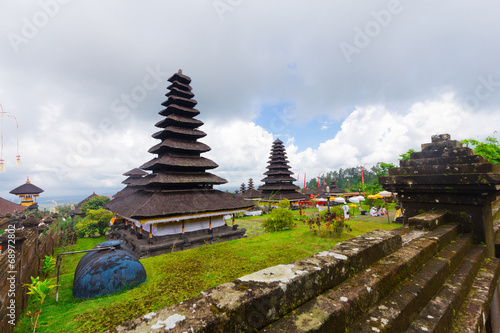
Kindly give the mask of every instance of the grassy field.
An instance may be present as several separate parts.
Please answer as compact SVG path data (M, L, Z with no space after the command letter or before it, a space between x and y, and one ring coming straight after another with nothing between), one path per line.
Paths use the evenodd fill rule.
M90 300L73 299L72 294L73 274L77 264L83 253L65 256L61 272L59 302L55 304L55 291L48 297L38 324L37 332L102 332L125 321L196 296L202 291L267 267L287 263L310 256L315 253L332 248L337 242L348 239L372 230L389 230L402 226L398 224L388 224L386 216L369 218L365 217L353 218L349 223L353 232L343 234L341 238L318 237L311 233L308 226L299 221L296 228L274 233L264 233L261 223L266 216L238 218L235 222L247 230L249 237L241 239L141 260L147 272L148 281L135 289ZM106 240L102 238L80 238L76 246L64 250L69 251L89 249ZM16 326L15 332L30 332L29 318L24 313Z

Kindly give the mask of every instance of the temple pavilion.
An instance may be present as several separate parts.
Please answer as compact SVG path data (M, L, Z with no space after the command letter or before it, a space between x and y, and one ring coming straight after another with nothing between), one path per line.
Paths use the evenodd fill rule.
M266 177L262 180L265 184L260 187L261 197L264 201L271 201L276 202L286 198L292 203L304 200L304 195L298 192L300 188L292 183L297 179L290 176L294 173L290 169L289 162L286 156L286 151L282 141L278 139L273 142L270 157L267 168L269 170L264 173Z
M238 196L213 189L214 185L225 184L226 180L206 171L219 167L216 163L200 155L211 148L197 139L207 136L204 132L198 129L204 122L194 118L201 112L194 108L196 104L190 83L191 79L180 70L167 80L172 83L167 87L167 100L161 104L166 108L159 112L164 118L155 125L161 130L151 136L161 141L148 151L157 156L130 173L124 182L128 185L111 201L105 207L115 214L115 223L112 228L112 237L124 240L141 258L203 245L208 243L240 238L244 235L246 229L238 229L234 222L234 213L243 212L254 204ZM233 228L227 226L224 217L233 215Z
M13 194L19 197L20 205L23 206L29 206L36 205L36 199L40 193L44 192L42 189L31 183L28 176L26 183L10 191L9 193Z

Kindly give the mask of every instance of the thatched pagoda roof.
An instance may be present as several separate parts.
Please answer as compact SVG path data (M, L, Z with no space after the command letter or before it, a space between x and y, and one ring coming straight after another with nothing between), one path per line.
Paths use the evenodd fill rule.
M25 184L22 185L10 191L9 193L16 195L29 194L38 194L44 192L44 190L31 183L30 184L29 178L28 178Z
M148 173L143 170L142 170L139 168L135 168L131 170L130 170L122 175L127 176L132 176L141 177L147 175Z
M269 170L265 172L266 177L262 180L265 184L260 187L263 198L270 200L280 200L286 198L290 200L301 200L305 196L298 192L299 187L293 184L296 179L290 176L294 173L289 169L291 168L288 164L285 148L281 140L277 139L273 143L267 168Z
M209 159L201 157L202 153L209 151L211 147L197 140L206 136L204 132L198 129L204 122L193 118L200 113L193 107L198 103L194 100L189 77L179 72L167 80L173 84L168 86L167 100L161 104L166 108L158 113L165 118L155 124L162 130L153 134L152 137L162 141L148 150L157 156L139 167L144 170L149 170L153 173L141 177L129 178L124 181L130 186L120 192L111 202L107 204L106 208L123 217L133 219L167 219L173 216L199 214L241 210L252 206L253 204L233 194L224 193L213 189L213 185L228 183L225 179L205 171L211 169L215 169L218 165Z

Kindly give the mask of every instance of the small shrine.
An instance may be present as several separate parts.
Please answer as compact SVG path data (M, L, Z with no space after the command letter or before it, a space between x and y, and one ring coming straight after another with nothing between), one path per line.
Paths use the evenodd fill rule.
M216 163L200 155L211 148L197 140L206 136L204 132L198 129L204 122L194 118L201 112L194 108L196 104L190 83L191 79L180 70L167 80L172 83L168 87L167 100L161 104L165 107L159 114L165 117L154 126L162 129L151 136L161 141L148 151L157 156L139 167L139 172L135 169L125 174L128 178L123 182L128 186L121 191L105 207L115 214L114 223L112 227L112 238L123 239L130 248L141 257L146 257L200 246L211 243L241 238L247 230L238 228L234 223L234 213L243 212L254 204L236 195L216 190L212 186L226 183L228 181L206 171L219 167ZM225 216L233 216L233 227L226 225ZM152 173L140 172L146 169Z
M288 165L289 161L287 160L285 148L281 140L277 139L273 143L270 157L267 168L269 170L264 173L266 177L262 180L265 184L260 187L261 196L264 201L273 201L277 202L285 198L292 202L304 200L304 195L298 192L300 188L292 183L297 180L291 176L293 173L290 166Z
M36 199L40 193L44 192L42 189L31 183L28 176L26 183L10 191L9 193L13 194L19 197L21 207L22 206L29 206L36 205Z

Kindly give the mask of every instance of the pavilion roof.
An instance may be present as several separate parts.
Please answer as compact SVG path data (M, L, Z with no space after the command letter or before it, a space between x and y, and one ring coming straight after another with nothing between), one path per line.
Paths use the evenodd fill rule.
M26 183L10 191L9 193L17 195L28 194L38 194L44 192L44 190L31 183L30 184L29 178Z
M0 217L3 216L8 213L20 212L25 210L29 207L27 206L23 206L9 201L0 197Z

